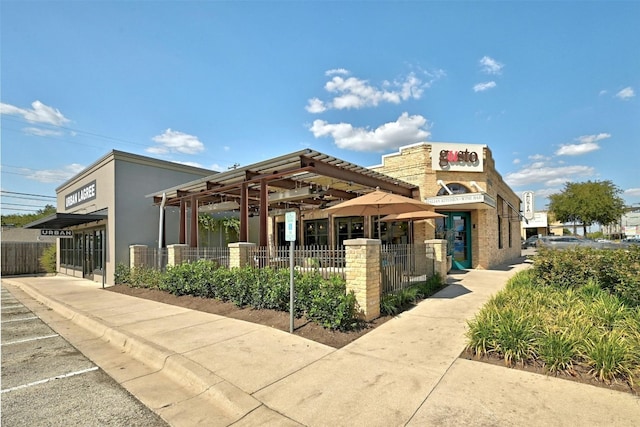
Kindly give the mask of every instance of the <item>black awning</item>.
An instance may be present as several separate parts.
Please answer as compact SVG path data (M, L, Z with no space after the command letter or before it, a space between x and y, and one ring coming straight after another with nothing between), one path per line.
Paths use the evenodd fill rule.
M24 226L24 228L41 229L60 229L102 220L107 219L107 214L80 214L58 213L54 214L32 222Z

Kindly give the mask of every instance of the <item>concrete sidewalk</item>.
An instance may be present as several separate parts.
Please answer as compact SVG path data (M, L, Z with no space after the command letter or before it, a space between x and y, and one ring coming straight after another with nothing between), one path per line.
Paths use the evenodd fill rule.
M453 273L448 280L451 285L413 309L385 323L346 347L338 350L272 328L105 291L93 282L62 276L3 278L3 284L20 300L28 295L44 304L29 304L32 310L143 402L174 426L190 425L233 426L280 425L331 426L472 425L636 426L640 417L640 399L629 394L458 358L465 346L466 323L494 293L502 288L510 276L527 265L522 263L495 270L470 270Z

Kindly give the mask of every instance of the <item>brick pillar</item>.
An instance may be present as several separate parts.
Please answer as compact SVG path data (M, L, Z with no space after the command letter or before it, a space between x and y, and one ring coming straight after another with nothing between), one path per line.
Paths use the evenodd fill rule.
M354 239L344 241L346 260L345 274L346 278L346 288L347 292L353 291L360 307L365 321L369 321L380 317L381 280L380 271L380 261L381 241L376 239Z
M257 245L253 243L241 242L237 242L228 244L229 250L229 268L242 268L249 265L253 265L253 261L251 258L251 254Z
M185 254L189 248L189 245L185 244L175 244L167 246L167 266L175 266L179 265L184 262L186 258Z
M447 253L447 240L441 239L432 239L424 241L429 246L433 247L433 255L428 255L434 259L434 276L436 273L441 276L442 280L445 280L449 271L451 267L448 260Z
M130 245L130 269L140 268L143 267L147 267L147 260L146 253L147 255L148 245Z

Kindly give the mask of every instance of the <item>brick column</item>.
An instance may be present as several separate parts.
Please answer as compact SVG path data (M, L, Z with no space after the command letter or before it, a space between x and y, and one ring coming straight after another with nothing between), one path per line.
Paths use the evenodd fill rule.
M447 256L447 240L441 239L431 239L424 242L429 246L433 247L434 251L433 255L428 255L434 259L434 276L436 273L441 276L442 280L445 280L449 271L451 267L449 264Z
M189 249L189 245L185 244L176 244L172 245L167 245L167 266L174 266L179 265L184 262L186 257L185 254L188 249Z
M229 251L229 268L242 268L249 265L253 265L253 261L251 258L251 254L253 250L257 245L253 243L241 242L234 243L228 243Z
M354 239L344 241L346 260L345 272L346 280L346 292L353 291L360 307L365 321L369 321L380 317L381 280L380 273L380 261L381 241L376 239Z
M146 255L148 247L147 245L130 245L130 269L140 268L143 267L147 267L147 259Z

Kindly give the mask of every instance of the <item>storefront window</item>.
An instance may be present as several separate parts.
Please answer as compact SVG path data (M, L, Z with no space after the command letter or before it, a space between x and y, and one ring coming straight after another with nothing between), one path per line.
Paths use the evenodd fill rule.
M375 218L373 225L373 235L375 239L381 239L382 244L409 244L411 240L409 229L410 231L409 223L406 221L393 222L391 223L383 221L380 222L380 226L378 228L378 220Z
M318 220L310 220L304 222L304 245L320 245L324 246L328 245L328 219L320 219Z
M364 217L347 217L343 218L336 218L337 244L338 246L342 246L345 239L346 240L360 238L364 237Z
M74 267L82 267L83 263L83 239L84 237L82 233L74 234L73 240L74 244L73 251L74 255L73 259L73 263L72 263Z

